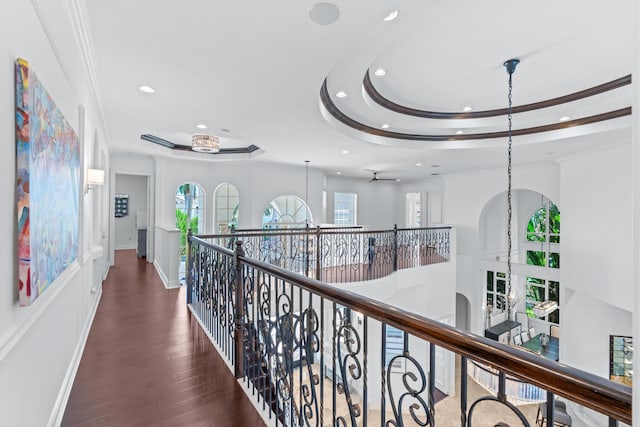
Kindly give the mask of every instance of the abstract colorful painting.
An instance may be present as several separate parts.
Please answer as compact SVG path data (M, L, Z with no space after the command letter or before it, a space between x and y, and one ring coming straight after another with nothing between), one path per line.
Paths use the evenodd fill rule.
M32 304L53 281L77 258L79 225L80 179L80 149L78 137L31 69L27 61L18 58L15 71L16 95L16 139L17 167L16 180L18 243L18 279L20 305L25 306Z

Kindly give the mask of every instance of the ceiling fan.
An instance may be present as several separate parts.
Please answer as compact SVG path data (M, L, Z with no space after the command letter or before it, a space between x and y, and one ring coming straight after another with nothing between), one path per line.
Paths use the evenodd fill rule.
M398 179L392 178L378 178L377 176L378 172L374 171L371 172L373 172L373 176L368 182L385 181L398 181Z

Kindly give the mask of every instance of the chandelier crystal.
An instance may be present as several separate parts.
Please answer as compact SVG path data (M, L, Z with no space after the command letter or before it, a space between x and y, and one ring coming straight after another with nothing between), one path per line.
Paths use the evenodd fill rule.
M197 134L192 136L192 150L197 152L208 153L216 153L220 151L220 144L219 139L217 136L202 134Z

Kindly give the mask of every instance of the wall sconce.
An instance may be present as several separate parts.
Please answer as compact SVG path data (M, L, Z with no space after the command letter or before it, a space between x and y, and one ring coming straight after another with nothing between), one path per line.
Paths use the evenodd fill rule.
M96 169L86 169L85 186L85 195L91 189L95 186L101 186L104 184L105 172L104 170Z

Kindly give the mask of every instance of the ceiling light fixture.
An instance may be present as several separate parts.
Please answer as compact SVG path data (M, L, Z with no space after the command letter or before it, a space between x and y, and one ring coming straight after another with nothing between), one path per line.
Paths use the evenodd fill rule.
M146 93L154 93L155 91L155 89L149 86L143 85L142 85L138 87L139 90Z
M463 107L462 111L464 112L468 112L472 111L472 107L470 106L467 106Z
M398 17L399 11L396 9L388 14L384 19L385 22L389 22L392 21Z
M342 152L340 153L345 154L349 154L349 150L342 150Z
M207 129L207 126L204 124L199 124L195 126L198 128L201 129Z
M388 129L390 126L391 125L385 123L381 125L381 128L384 129Z
M511 321L511 313L517 302L517 299L512 289L511 277L512 235L511 225L512 221L512 77L515 70L520 61L518 58L506 60L503 65L505 66L509 76L508 81L508 159L507 175L508 177L507 198L507 287L506 291L507 295L507 321ZM511 342L511 330L509 330L507 336L509 345Z
M422 163L416 163L416 166L422 166Z
M374 74L377 76L382 76L386 75L386 70L382 68L379 68L375 70Z
M571 120L571 117L567 116L563 116L558 119L559 122L565 122Z
M460 135L464 134L464 131L463 130L459 130L455 132L457 134L455 135Z
M339 171L335 173L338 175L341 175L343 173Z
M219 139L217 136L202 134L197 134L192 136L192 150L197 152L208 153L216 153L220 151L220 146Z
M336 93L336 97L340 98L344 98L347 97L347 93L343 91L339 91Z

